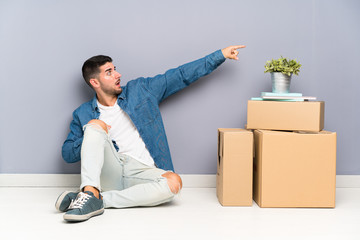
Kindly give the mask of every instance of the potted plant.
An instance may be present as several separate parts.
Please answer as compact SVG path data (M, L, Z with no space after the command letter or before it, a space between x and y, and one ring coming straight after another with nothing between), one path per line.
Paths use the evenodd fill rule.
M267 61L265 67L265 73L270 71L272 83L272 91L276 93L288 93L290 88L290 85L292 74L294 74L298 75L300 71L301 64L296 61L296 59L294 60L290 60L281 56L280 58L276 60L272 59L271 61Z

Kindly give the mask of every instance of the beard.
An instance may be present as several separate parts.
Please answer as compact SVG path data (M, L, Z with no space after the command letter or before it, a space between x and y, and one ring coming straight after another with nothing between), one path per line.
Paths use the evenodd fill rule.
M117 95L121 94L122 90L121 86L119 89L110 88L110 87L101 86L102 91L107 95L112 96L119 96Z

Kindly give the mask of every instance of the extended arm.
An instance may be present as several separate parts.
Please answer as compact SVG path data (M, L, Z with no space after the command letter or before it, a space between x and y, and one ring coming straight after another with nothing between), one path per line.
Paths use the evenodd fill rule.
M144 86L150 93L156 97L159 103L167 97L175 93L189 85L194 82L201 77L205 76L212 72L220 65L224 62L226 58L237 60L238 53L237 49L246 47L242 45L232 46L214 52L205 57L183 65L177 68L171 69L164 73L156 76L152 78L148 78L144 79Z

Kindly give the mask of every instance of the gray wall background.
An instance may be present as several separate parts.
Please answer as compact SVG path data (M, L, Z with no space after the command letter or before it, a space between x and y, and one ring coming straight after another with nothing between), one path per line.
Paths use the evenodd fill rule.
M92 55L103 54L112 56L119 72L123 75L122 83L141 76L152 76L204 56L218 49L234 44L244 44L248 47L240 51L239 61L227 61L210 75L170 98L162 104L161 108L175 167L179 174L216 174L217 128L223 127L243 128L246 122L247 100L259 95L261 91L271 91L270 76L263 73L266 60L283 56L297 59L303 65L299 76L293 76L291 91L317 97L326 102L325 113L325 129L338 132L337 174L360 174L360 165L358 154L360 127L359 121L360 113L358 94L360 89L359 73L360 59L360 1L340 0L311 1L259 0L232 1L190 0L175 1L157 0L122 1L108 0L100 1L46 0L0 0L0 104L1 109L0 126L0 173L80 173L80 164L66 164L61 157L61 146L68 133L72 111L82 103L94 96L81 77L81 64Z

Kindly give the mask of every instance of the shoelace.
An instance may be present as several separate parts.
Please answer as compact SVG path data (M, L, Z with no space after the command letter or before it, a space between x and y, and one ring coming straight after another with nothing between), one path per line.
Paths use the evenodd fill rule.
M83 206L87 201L87 200L91 198L91 197L93 197L88 194L81 192L80 192L74 202L72 199L72 203L71 201L69 208L70 209L82 208Z

